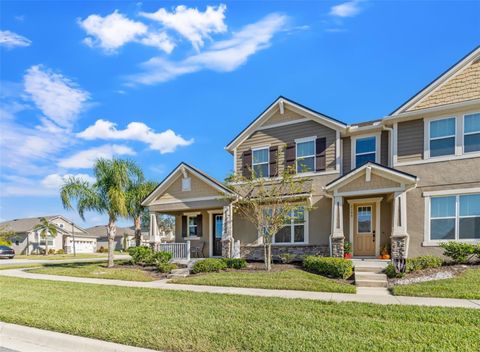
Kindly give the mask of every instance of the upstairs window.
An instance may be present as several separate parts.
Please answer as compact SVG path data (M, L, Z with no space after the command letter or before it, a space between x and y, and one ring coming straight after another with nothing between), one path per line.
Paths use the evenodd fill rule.
M252 152L253 156L252 161L253 176L258 178L259 177L269 177L269 148L263 148L259 149L254 149Z
M355 167L359 167L368 162L376 162L376 139L375 135L370 137L356 139L355 144Z
M464 120L464 153L472 152L476 152L480 151L480 113L474 113L476 114L465 115Z
M297 173L311 172L315 171L315 138L307 141L296 141L296 169Z
M430 148L430 157L434 157L448 155L455 155L455 142L456 128L455 123L456 119L454 117L438 120L430 121L430 132L429 136L430 138L429 142Z

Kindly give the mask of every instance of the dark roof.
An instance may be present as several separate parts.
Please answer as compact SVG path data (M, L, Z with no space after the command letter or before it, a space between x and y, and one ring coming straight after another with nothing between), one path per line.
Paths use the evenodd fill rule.
M242 134L248 129L267 111L274 105L276 104L279 99L283 99L286 101L299 106L316 114L322 115L323 116L328 119L332 120L334 122L342 124L346 126L346 123L337 119L320 112L314 110L299 103L292 100L281 95L280 95L265 109L253 120L239 133L227 144L227 146L231 144Z
M390 113L389 115L392 115L403 106L407 104L415 98L415 97L423 92L432 86L435 82L452 69L467 57L477 50L480 49L480 45L479 45L473 49L452 65L435 78L429 83L424 87L418 91L416 93L403 103Z
M85 229L88 233L90 235L93 237L102 237L107 235L107 225L98 225ZM130 235L134 235L135 231L134 231L133 227L120 227L116 226L117 235L121 235L125 234Z
M345 174L333 180L324 186L327 187L332 184L343 178L345 178L357 170L369 164L371 164L394 172L399 173L412 178L417 179L417 176L414 175L400 170L383 165L379 164L375 162L367 162L367 163L360 166L356 168L351 170Z

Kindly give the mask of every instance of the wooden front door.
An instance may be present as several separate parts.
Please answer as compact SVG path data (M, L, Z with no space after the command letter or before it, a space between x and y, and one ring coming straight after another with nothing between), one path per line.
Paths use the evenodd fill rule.
M363 204L356 204L354 208L354 233L353 254L357 256L375 256L376 227L375 203L365 203Z
M213 248L212 255L215 256L221 256L222 254L222 244L221 242L223 230L223 215L218 214L214 214L213 217L213 235L212 233Z

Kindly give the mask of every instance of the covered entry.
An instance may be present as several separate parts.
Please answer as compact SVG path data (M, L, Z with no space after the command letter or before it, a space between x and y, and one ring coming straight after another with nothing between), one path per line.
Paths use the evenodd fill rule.
M332 256L343 256L343 244L345 240L351 242L353 255L357 257L374 257L380 254L382 247L392 246L392 255L395 250L394 243L396 238L402 238L408 244L406 209L406 193L416 186L416 177L412 175L371 162L368 163L344 175L328 184L325 189L332 199L332 224L331 241Z

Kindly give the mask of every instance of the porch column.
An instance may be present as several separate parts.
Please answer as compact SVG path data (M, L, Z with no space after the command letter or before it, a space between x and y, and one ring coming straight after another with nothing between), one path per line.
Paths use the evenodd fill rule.
M393 202L393 212L391 242L391 252L393 261L399 260L403 260L407 258L408 250L408 241L409 237L407 231L407 217L406 196L406 192L395 192Z
M334 196L332 202L332 226L331 245L332 257L343 257L344 253L344 242L343 219L343 196Z
M233 233L233 209L232 205L228 205L223 207L223 226L222 241L221 239L222 245L222 257L227 258L232 258L234 253L234 249L233 248L234 244Z
M160 238L158 230L157 218L156 213L151 212L150 215L150 226L149 233L150 239L149 239L151 246L155 249L157 245L160 241Z

